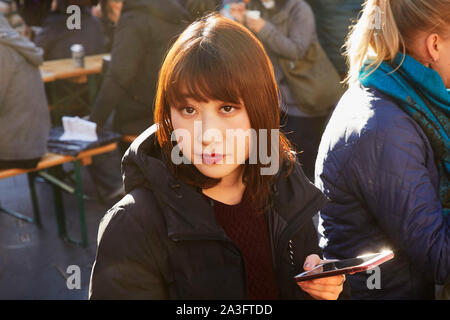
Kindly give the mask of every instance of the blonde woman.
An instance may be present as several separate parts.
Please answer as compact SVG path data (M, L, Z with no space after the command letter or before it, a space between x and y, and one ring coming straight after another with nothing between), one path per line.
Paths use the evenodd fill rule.
M450 271L449 185L450 155L449 151L450 75L450 0L367 0L361 16L347 40L347 57L350 69L348 76L350 88L340 101L330 121L322 139L316 164L316 184L333 202L321 212L322 244L326 258L347 258L387 248L394 250L397 257L371 274L361 273L349 277L353 299L431 299L435 298L434 285L448 283Z

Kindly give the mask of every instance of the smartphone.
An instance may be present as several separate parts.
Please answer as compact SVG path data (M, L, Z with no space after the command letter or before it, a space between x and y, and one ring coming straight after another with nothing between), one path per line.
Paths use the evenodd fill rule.
M293 278L298 282L344 274L352 274L364 271L369 270L385 262L394 258L394 253L391 251L384 251L384 252L359 256L355 258L340 260L326 260L322 263L318 265L311 270L301 273Z

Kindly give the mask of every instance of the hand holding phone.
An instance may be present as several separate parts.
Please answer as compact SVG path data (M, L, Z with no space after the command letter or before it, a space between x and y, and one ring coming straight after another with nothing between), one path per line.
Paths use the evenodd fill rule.
M368 270L373 268L395 257L393 251L385 251L380 253L366 255L344 260L326 260L322 263L317 265L311 270L301 273L294 277L297 282L307 281L309 280L339 275L352 274Z
M339 296L343 290L343 285L345 281L345 275L338 275L325 278L299 282L297 283L299 287L313 298L317 300L336 300ZM313 254L306 257L304 264L304 269L308 271L323 263L324 261L317 254Z

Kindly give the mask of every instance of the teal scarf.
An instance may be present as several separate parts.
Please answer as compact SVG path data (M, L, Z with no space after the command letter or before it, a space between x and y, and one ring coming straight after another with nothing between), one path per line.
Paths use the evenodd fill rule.
M450 90L446 88L440 75L435 71L423 65L409 55L398 54L393 63L384 62L372 74L368 75L372 69L367 69L367 62L360 72L359 77L360 83L366 87L374 88L392 98L398 103L400 107L418 123L424 131L433 149L440 179L439 194L444 214L448 216L450 209L450 143L449 138L450 126L449 122L450 110ZM393 72L394 68L400 64L404 56L404 60L399 70Z

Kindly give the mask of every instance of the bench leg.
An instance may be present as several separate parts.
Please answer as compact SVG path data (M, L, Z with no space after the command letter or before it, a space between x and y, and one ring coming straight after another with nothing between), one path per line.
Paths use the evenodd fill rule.
M1 206L0 207L0 211L12 216L16 218L27 222L32 223L34 222L33 218L29 217L15 211L5 208Z
M39 209L37 199L34 183L34 173L28 173L28 179L29 189L31 197L34 217L32 218L28 216L22 214L16 211L5 208L0 205L0 211L12 216L18 219L31 223L36 223L37 226L40 227L42 226L41 222Z
M38 227L42 227L41 221L39 207L35 188L34 179L36 175L35 173L28 173L27 175L29 187L32 203L34 216L34 220Z

